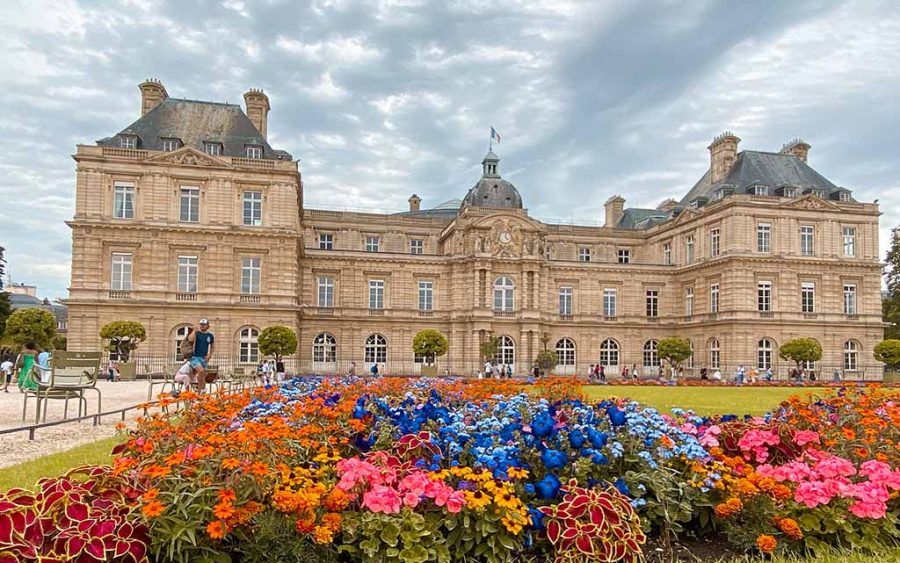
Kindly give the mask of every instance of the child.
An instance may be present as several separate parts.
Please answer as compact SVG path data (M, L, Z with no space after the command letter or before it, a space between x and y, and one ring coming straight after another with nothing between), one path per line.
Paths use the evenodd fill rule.
M284 382L286 372L284 363L280 358L275 364L276 377L279 385Z
M174 385L173 396L177 397L178 394L189 389L195 383L194 378L194 370L191 365L190 360L186 360L176 373L174 377Z

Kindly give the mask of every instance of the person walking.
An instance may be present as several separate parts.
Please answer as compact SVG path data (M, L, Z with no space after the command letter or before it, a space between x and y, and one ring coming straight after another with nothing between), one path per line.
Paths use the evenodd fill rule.
M269 361L265 360L262 365L262 377L264 386L268 386L272 384L274 378L273 377L271 365Z
M198 392L202 392L206 384L208 363L214 351L214 336L210 329L208 318L201 318L198 325L187 337L194 345L193 355L190 362L195 371L198 389Z
M378 363L374 362L370 368L370 372L373 377L378 377L379 373Z
M605 366L598 364L596 368L599 378L600 381L605 383L606 381Z
M0 363L0 375L2 375L4 383L3 390L8 393L8 387L11 382L14 369L14 362L12 362L8 356L4 357L2 363Z
M484 369L483 373L485 378L490 378L492 370L492 363L490 360L486 360L484 364Z
M700 371L700 380L702 381L706 381L709 379L708 372L707 368L705 366L701 366Z
M743 365L740 365L735 375L737 385L743 385L745 376L745 369Z
M19 368L18 375L18 386L21 391L37 389L38 385L29 376L34 366L38 350L33 342L27 342L19 354L15 366Z
M282 359L278 359L275 363L275 368L276 378L279 385L284 382L286 373L285 365Z
M773 379L773 373L771 367L770 367L768 368L767 368L764 374L764 378L766 382L771 382Z

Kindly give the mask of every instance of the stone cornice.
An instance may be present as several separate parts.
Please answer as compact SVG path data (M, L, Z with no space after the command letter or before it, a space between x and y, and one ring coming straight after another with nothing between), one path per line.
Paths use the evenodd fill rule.
M106 220L74 219L65 222L71 228L89 228L101 230L116 231L173 233L184 233L210 235L247 236L261 238L280 238L301 239L300 233L290 229L278 229L262 227L248 228L241 228L225 225L220 227L214 226L193 225L182 223L151 223L139 221L117 221L112 223Z

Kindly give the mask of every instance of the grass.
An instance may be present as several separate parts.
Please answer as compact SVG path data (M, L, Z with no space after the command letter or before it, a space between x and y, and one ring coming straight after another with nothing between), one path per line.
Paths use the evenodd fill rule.
M811 557L793 556L777 556L765 559L745 557L734 559L726 563L757 563L764 561L771 563L897 563L900 559L900 547L885 548L885 549L876 553L846 552L834 552Z
M610 396L626 397L656 408L663 412L668 412L675 407L692 410L700 415L723 414L745 414L762 415L778 407L781 402L793 395L804 395L808 393L822 393L825 389L807 388L776 387L655 386L584 386L583 390L591 400L601 400Z
M15 487L30 488L42 477L51 477L60 475L73 468L88 464L105 464L110 462L112 448L120 442L120 437L111 437L79 446L69 450L45 456L0 469L0 491Z

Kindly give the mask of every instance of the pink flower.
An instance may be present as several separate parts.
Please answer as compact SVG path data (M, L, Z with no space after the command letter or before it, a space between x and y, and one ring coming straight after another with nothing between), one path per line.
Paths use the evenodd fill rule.
M784 465L778 467L773 470L771 476L778 481L788 481L797 483L812 478L813 472L807 463L796 461L792 461Z
M744 452L745 459L752 459L751 452L753 453L757 462L763 463L768 459L769 455L767 446L780 444L780 438L772 432L767 430L752 429L745 433L741 438L738 443L739 448Z
M411 508L415 508L419 504L420 498L418 494L411 492L407 492L403 497L403 504Z
M464 494L460 491L453 491L449 496L447 500L447 510L451 513L456 513L460 512L465 505L465 498Z
M406 476L400 481L399 488L400 490L413 492L417 495L424 495L427 487L431 481L425 473L421 472L417 472Z
M814 431L808 430L801 430L794 433L793 440L796 445L802 447L810 443L817 444L819 443L820 438L818 433Z
M363 505L373 512L389 513L396 513L400 511L401 503L400 495L394 489L381 485L376 485L368 492L363 495Z
M887 502L890 496L886 488L878 484L870 482L857 483L851 495L858 500L850 507L850 511L855 515L861 518L879 519L886 515Z
M856 470L853 464L849 461L843 458L836 456L831 456L819 462L816 466L816 472L824 478L832 478L842 476L851 476L856 474Z
M813 508L820 504L828 504L832 497L827 491L822 483L814 482L804 482L799 484L795 492L795 501L804 504L809 508Z

